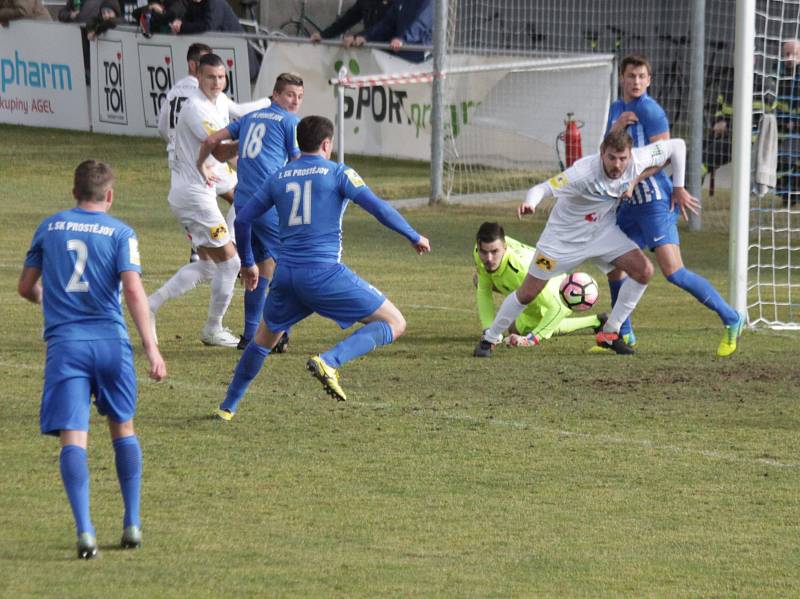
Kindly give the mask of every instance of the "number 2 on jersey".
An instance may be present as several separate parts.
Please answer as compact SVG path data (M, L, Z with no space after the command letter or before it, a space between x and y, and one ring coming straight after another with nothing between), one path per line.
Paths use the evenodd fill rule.
M289 182L286 186L286 192L293 194L291 213L288 222L289 227L304 224L310 224L311 220L311 204L312 182L310 179L305 181L302 190L298 182ZM301 198L302 200L302 215L300 212Z
M71 277L66 287L66 292L89 292L89 283L80 279L84 273L88 257L88 250L87 245L83 241L76 239L67 240L67 250L76 252L76 257L74 269Z

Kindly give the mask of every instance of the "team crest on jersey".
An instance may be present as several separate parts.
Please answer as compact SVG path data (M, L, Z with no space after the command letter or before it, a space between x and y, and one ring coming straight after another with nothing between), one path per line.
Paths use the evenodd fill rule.
M592 222L593 223L598 221L598 216L596 212L595 213L591 213L584 216L584 220L588 222Z
M216 132L216 129L211 122L204 120L202 123L203 128L204 128L208 135L210 135Z
M540 254L535 260L536 266L542 270L548 272L555 268L557 261L553 259Z
M547 181L550 186L553 190L557 190L562 188L569 182L567 177L565 173L560 173Z
M139 250L138 240L132 237L128 239L129 251L129 259L130 263L136 265L141 266L141 262Z
M356 171L351 168L345 169L345 174L349 180L352 185L357 188L365 185L364 181Z
M228 231L227 226L223 223L219 224L210 228L211 239L218 240L223 236L227 235Z

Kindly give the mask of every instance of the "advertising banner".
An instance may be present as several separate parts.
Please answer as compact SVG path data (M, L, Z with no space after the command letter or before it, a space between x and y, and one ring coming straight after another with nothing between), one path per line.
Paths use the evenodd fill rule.
M87 92L80 30L76 27L66 26L62 24L22 20L14 20L0 32L0 122L13 124L70 129L88 130L90 125Z
M250 101L250 93L247 44L245 40L221 35L185 36L154 35L148 38L137 32L113 30L106 33L91 44L91 91L92 129L99 132L132 135L158 135L157 125L159 109L167 93L176 81L188 74L186 56L189 46L198 41L209 45L225 62L227 73L226 94L236 102Z

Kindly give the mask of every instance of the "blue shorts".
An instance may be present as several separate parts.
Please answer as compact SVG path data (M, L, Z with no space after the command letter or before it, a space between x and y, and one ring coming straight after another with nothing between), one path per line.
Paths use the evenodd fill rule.
M137 398L137 386L131 345L126 338L88 341L63 341L48 343L44 376L44 384L40 412L40 429L43 434L57 435L60 430L89 430L90 396L94 396L94 402L98 412L116 422L124 422L132 419L135 413Z
M283 331L313 313L332 319L343 329L347 328L376 311L386 299L383 294L342 264L323 264L312 266L292 267L279 262L271 282L264 309L264 319L268 329L274 332Z
M662 245L669 244L680 245L677 226L678 208L670 211L670 200L655 200L646 203L634 204L627 202L621 204L617 214L617 223L624 233L640 247L652 250Z
M269 258L271 258L277 262L279 256L280 246L280 240L278 236L278 219L276 210L273 207L252 224L251 245L256 263L260 263Z

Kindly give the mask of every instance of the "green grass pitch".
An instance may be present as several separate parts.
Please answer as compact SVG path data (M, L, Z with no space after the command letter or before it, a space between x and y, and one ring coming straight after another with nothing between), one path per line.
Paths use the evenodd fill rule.
M433 253L418 258L404 240L353 205L344 220L344 261L393 300L409 321L405 337L341 369L347 403L333 403L303 368L308 356L334 344L343 334L334 324L314 316L295 328L289 354L271 356L230 424L211 420L240 353L200 344L209 292L207 285L165 306L159 314L159 334L170 377L159 385L146 380L142 352L136 352L141 391L136 422L144 453L143 546L139 551L118 551L122 508L105 424L94 415L89 449L93 514L102 558L85 564L74 558L74 525L58 473L58 442L37 432L44 352L40 310L16 296L16 282L34 227L45 215L70 206L71 171L84 158L108 160L117 171L115 215L133 225L140 237L146 290L152 292L188 258L188 246L166 205L168 175L161 141L3 126L1 191L3 218L0 369L4 388L0 426L0 594L7 597L215 597L264 596L349 597L540 596L780 597L799 596L800 430L796 334L747 330L731 360L714 357L722 328L716 316L656 275L636 314L638 353L632 357L589 354L590 334L556 338L530 349L498 349L489 361L470 357L480 332L475 311L470 250L475 230L483 220L500 220L512 236L534 243L543 221L516 221L513 206L422 208L403 213L432 243ZM352 164L380 194L422 195L427 185L427 165L356 159ZM682 231L685 262L727 292L727 236ZM241 294L238 290L225 322L237 332L241 325ZM609 307L605 285L601 284L600 310Z

